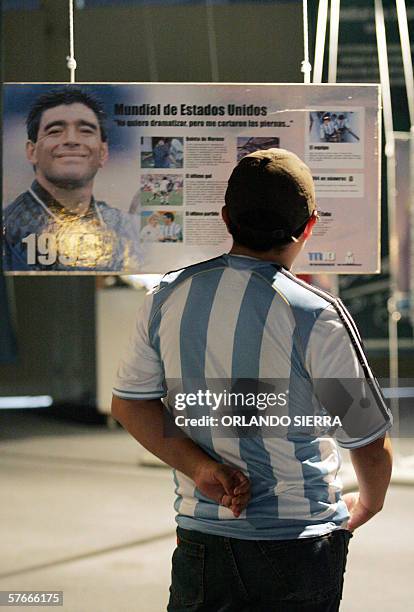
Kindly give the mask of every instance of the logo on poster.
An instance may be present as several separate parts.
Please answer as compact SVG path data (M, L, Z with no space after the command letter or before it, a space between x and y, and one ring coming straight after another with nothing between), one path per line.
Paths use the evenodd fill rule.
M331 262L335 261L336 257L336 253L334 252L309 252L308 255L309 261L314 262Z

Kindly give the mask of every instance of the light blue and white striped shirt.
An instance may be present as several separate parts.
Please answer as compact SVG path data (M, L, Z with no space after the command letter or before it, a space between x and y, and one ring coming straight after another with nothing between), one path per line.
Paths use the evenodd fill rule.
M172 387L180 381L184 390L188 390L193 381L204 381L207 387L214 380L287 380L289 402L284 414L314 414L313 401L305 391L310 382L320 378L362 379L368 381L375 401L365 411L357 405L365 425L352 434L339 428L336 436L339 443L348 448L363 446L383 435L391 425L391 418L364 354L358 330L340 300L301 281L280 265L244 256L224 255L166 275L157 289L145 299L127 352L120 364L113 394L125 399L164 398L167 406ZM287 539L320 535L344 525L348 517L346 505L341 499L341 483L338 477L340 458L336 443L331 437L314 435L301 437L288 428L285 436L260 435L235 437L219 435L214 427L195 430L189 426L185 431L215 459L241 469L251 480L251 500L239 518L235 518L230 510L203 496L188 477L174 470L177 522L181 527L224 536L246 539ZM198 405L190 416L205 414Z
M164 223L161 228L162 237L166 240L182 240L182 230L181 226L177 223L173 221L173 222L168 225Z

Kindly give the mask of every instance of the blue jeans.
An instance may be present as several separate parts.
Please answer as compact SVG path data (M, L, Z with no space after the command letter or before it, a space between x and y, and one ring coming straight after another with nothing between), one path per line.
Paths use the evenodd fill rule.
M352 535L348 530L340 529L322 536L292 540L241 540L177 528L177 546L172 557L172 581L167 612L335 612L339 610L349 541Z

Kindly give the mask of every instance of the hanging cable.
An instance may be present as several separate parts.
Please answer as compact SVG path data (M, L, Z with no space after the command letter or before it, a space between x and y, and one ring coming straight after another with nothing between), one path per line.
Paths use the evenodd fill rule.
M303 26L304 48L304 59L301 65L301 70L304 74L304 83L308 85L311 81L311 73L312 67L309 61L309 45L308 32L309 28L308 21L308 9L307 0L303 0Z
M75 82L75 72L77 67L77 63L74 56L74 11L73 0L69 0L69 39L70 47L69 56L67 56L67 67L70 72L70 82L73 83Z
M159 75L156 56L156 50L154 42L155 40L152 24L151 10L151 6L145 5L143 7L143 21L145 36L145 44L147 51L148 62L150 79L153 82L159 82Z
M414 127L414 88L413 65L412 60L408 25L407 12L405 0L396 0L397 11L401 45L404 71L407 96L411 129Z
M325 50L325 44L328 10L328 0L319 0L317 23L314 64L313 77L313 83L318 84L322 82L324 56Z

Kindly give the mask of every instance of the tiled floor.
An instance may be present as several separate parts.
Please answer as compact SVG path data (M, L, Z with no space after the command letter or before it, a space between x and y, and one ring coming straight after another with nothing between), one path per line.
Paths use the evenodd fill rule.
M1 544L0 590L64 590L64 612L160 612L165 610L168 593L171 554L175 544L173 510L173 487L170 471L156 464L152 467L145 466L146 453L124 431L57 421L25 413L13 417L2 430L0 449L1 461L0 474L3 502L0 506ZM351 544L342 612L407 611L412 603L412 569L414 565L414 531L412 527L414 500L414 487L393 486L390 491L384 512L356 533ZM345 480L349 482L349 466L345 465Z

